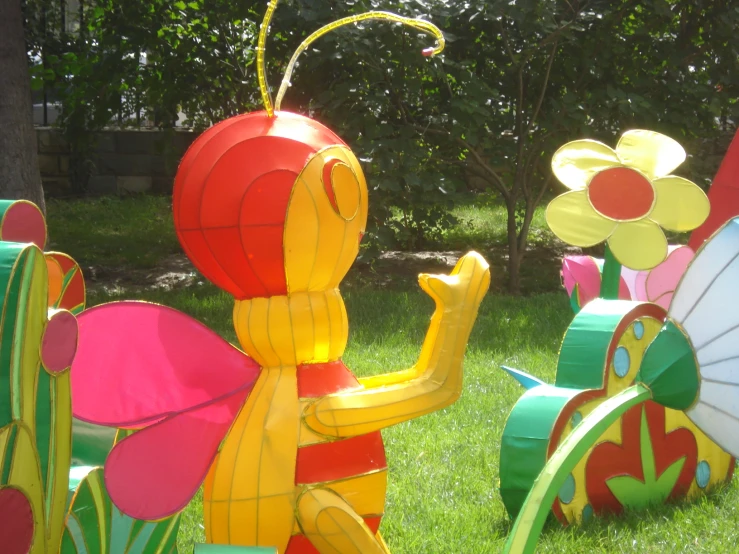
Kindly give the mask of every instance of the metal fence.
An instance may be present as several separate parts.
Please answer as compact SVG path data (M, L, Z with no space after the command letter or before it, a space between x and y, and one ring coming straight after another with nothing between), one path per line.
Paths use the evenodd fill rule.
M78 34L81 26L84 22L85 0L52 0L48 2L42 2L34 7L38 9L37 18L42 35L53 34L61 32L73 36ZM32 90L33 118L34 124L38 126L52 126L59 116L61 108L53 88L45 85L42 90ZM40 53L32 62L45 66L43 47Z

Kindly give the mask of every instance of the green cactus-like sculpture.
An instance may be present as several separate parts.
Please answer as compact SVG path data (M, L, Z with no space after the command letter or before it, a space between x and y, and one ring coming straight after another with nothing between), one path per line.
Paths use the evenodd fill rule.
M77 346L78 330L75 315L85 308L85 287L79 266L66 254L42 252L47 237L44 216L35 205L25 201L0 200L0 396L0 542L3 554L108 554L115 551L130 554L174 553L180 515L156 522L136 521L120 513L112 504L105 489L101 463L113 444L114 432L75 422L80 438L74 449L74 461L84 467L73 466L73 426L70 369Z
M41 249L46 235L43 217L34 204L22 201L0 201L0 289L2 296L2 317L0 325L0 434L2 445L2 473L0 479L0 508L7 518L4 522L11 545L5 552L14 554L58 552L64 526L72 436L69 368L77 345L76 318L67 310L49 309L49 278L46 259Z

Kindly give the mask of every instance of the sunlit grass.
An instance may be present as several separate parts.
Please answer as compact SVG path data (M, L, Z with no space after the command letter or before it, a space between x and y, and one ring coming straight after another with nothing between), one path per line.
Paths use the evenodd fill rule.
M507 212L504 204L498 199L489 195L479 194L462 199L451 211L459 223L445 232L442 241L447 248L460 250L492 245L507 245ZM529 240L532 245L553 240L554 236L548 228L545 219L546 204L536 208L530 227Z

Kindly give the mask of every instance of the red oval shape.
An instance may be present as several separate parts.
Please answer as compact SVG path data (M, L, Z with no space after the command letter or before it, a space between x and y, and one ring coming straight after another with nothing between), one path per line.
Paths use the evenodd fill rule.
M27 554L31 547L33 538L34 524L33 514L31 505L24 493L18 489L8 487L0 489L0 533L0 542L3 554Z
M655 197L654 190L649 180L639 172L626 167L614 167L600 172L595 175L588 186L588 196L593 207L602 215L613 220L626 221L639 219L649 214L654 203Z

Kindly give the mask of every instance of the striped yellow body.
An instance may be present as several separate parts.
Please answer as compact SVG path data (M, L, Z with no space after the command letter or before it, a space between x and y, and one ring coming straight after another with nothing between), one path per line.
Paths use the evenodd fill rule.
M462 359L479 304L487 290L490 278L488 264L475 252L463 257L449 276L421 276L421 287L437 304L417 365L410 370L378 376L359 382L350 378L338 392L319 391L299 399L300 376L305 364L328 364L340 360L348 340L348 320L338 286L357 256L367 217L367 187L357 160L347 147L334 145L318 152L309 160L293 186L286 216L283 241L287 295L236 301L233 321L242 349L262 366L262 373L224 441L206 479L204 490L205 529L208 543L277 547L279 553L387 554L387 547L375 529L384 510L387 474L379 430L447 406L457 399L462 389ZM328 482L299 478L296 473L309 466L320 473L324 452L314 449L324 443L337 441L327 448L338 448L346 438L347 456L366 451L365 461L375 459L378 444L383 462L354 476L349 474ZM354 440L362 441L363 447L350 452ZM312 466L301 461L313 455ZM310 378L321 379L320 372Z
M263 369L250 396L235 421L205 482L204 497L205 523L208 542L229 544L275 546L283 553L292 534L299 531L295 519L296 500L303 488L295 484L296 457L299 446L328 440L310 432L302 423L301 412L303 404L298 398L297 365L309 362L337 360L343 352L347 341L347 320L345 307L337 289L325 292L299 293L286 297L259 298L235 303L234 321L242 347L262 365ZM371 503L381 511L384 500L384 486L373 495L377 500ZM339 487L349 493L363 486L354 479Z

